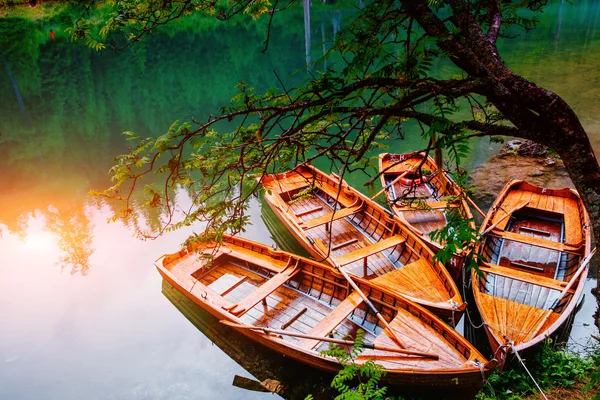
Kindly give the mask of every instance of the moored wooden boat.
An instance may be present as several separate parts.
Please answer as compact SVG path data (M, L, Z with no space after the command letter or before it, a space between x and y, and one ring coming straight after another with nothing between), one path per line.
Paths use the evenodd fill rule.
M444 244L434 240L429 236L430 232L444 228L448 222L445 211L448 207L456 209L465 219L470 220L469 225L474 231L476 228L471 211L460 189L448 174L439 168L433 159L422 152L415 152L404 154L383 153L379 155L380 180L390 209L404 222L437 254ZM458 282L466 254L462 252L453 256L446 266L454 279Z
M163 278L194 302L228 325L257 342L299 361L333 373L340 368L338 361L318 353L327 348L332 336L352 340L359 328L365 331L365 348L355 361L360 364L372 358L387 370L383 383L389 385L403 385L414 390L420 389L450 391L458 398L472 397L483 384L496 362L488 363L480 353L460 335L427 310L405 298L360 278L355 278L355 283L378 308L394 332L406 346L402 349L394 340L387 329L383 329L366 304L343 276L333 267L244 239L224 235L222 243L199 242L179 252L162 257L157 267Z
M433 261L433 252L408 228L381 206L351 187L334 174L328 175L310 165L303 164L288 172L262 176L261 181L265 189L265 199L282 222L310 254L318 260L326 260L332 265L342 267L352 275L365 278L378 285L383 286L416 302L453 324L459 320L465 306L454 281L441 263Z
M472 286L474 297L482 318L493 351L501 366L505 365L509 355L530 349L557 332L573 313L582 294L591 255L591 238L589 217L577 192L571 189L549 189L537 187L521 180L513 180L502 190L486 217L481 227L482 242L477 250L486 260L479 262L480 275L472 271Z

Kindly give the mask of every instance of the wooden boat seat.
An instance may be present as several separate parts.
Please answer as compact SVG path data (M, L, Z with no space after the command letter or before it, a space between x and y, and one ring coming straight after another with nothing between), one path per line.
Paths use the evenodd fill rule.
M319 211L323 210L323 206L317 206L308 210L301 211L294 214L297 218Z
M381 240L377 242L354 251L349 252L340 256L336 258L336 262L341 266L347 265L351 263L365 258L372 255L396 246L405 242L406 241L401 235L395 235L388 238Z
M228 310L233 314L239 317L252 308L267 297L278 288L284 284L302 269L295 267L291 267L275 275L256 289L231 309Z
M570 244L583 242L583 238L582 223L581 218L579 214L577 201L573 199L569 199L565 198L565 211L564 216L565 238L565 242Z
M421 203L416 203L417 207L414 207L410 205L398 207L397 205L394 210L401 211L424 211L429 209L436 210L441 209L445 209L449 206L453 208L457 208L460 204L456 202L438 201L432 201L428 202L425 202L426 207L420 208L419 205Z
M495 228L489 234L508 240L519 242L562 252L577 254L581 254L582 249L581 245L577 246L561 243L546 239L538 238L502 230Z
M341 219L356 213L362 208L359 206L354 206L352 207L347 207L337 211L320 216L304 222L300 224L304 230L306 230L322 225L326 224L335 220Z
M317 188L325 193L329 196L333 198L337 198L338 202L345 206L345 207L349 207L357 202L357 199L355 195L351 193L344 189L344 185L338 196L338 187L337 187L325 182L320 182L317 184Z
M252 252L252 255L250 252L246 251L243 252L237 249L235 245L227 245L232 251L231 255L235 256L237 258L242 262L247 262L264 268L274 272L278 273L284 270L288 265L285 260L277 260L267 255L264 255L257 252Z
M319 337L323 337L327 335L341 323L345 320L347 316L351 313L364 301L358 292L352 292L348 297L337 306L308 333L307 335ZM319 342L319 340L311 339L303 339L298 342L298 346L308 349L313 349Z
M555 290L562 291L567 284L567 282L556 280L539 275L525 272L492 264L487 264L487 263L478 267L483 272L490 273L525 282L540 286L546 287Z

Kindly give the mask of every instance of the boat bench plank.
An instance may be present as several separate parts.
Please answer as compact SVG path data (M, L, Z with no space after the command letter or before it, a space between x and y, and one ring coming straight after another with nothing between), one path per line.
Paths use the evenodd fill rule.
M489 234L508 240L519 242L562 252L577 254L581 254L582 247L561 243L546 239L523 235L516 233L497 229L493 229Z
M565 212L564 216L565 228L565 241L569 243L578 243L583 240L582 223L581 218L578 209L577 201L573 199L565 199Z
M308 220L301 224L302 228L306 230L322 225L326 224L335 220L341 219L356 213L362 208L359 206L352 207L347 207L337 211L323 215L319 217Z
M308 335L318 337L323 337L334 329L345 320L347 316L351 313L364 301L358 292L353 292L343 301L338 305L308 333ZM308 349L313 349L319 342L319 340L311 339L303 339L298 342L298 346Z
M410 205L398 207L393 208L397 211L426 211L430 209L435 210L440 209L444 209L448 207L448 205L453 208L457 208L460 204L456 202L438 201L430 201L425 203L426 207L421 208L421 203L415 203L416 207Z
M275 275L256 289L236 305L229 311L235 315L240 316L244 313L252 308L267 297L278 288L290 279L302 269L299 268L290 268Z
M341 256L336 258L336 262L341 266L347 265L351 263L388 249L403 243L406 241L401 235L395 235L388 238L384 239L372 244L351 252L344 254Z
M533 284L546 287L555 290L562 291L568 282L556 280L542 276L512 269L493 264L485 264L484 266L480 265L479 268L482 272L490 273Z
M300 218L300 217L316 212L321 211L323 210L323 206L316 206L307 210L301 211L294 213L296 217Z
M277 260L270 256L256 252L243 251L240 247L233 245L226 245L233 252L228 254L237 258L241 261L243 261L262 267L271 271L279 273L285 269L288 264L283 260Z

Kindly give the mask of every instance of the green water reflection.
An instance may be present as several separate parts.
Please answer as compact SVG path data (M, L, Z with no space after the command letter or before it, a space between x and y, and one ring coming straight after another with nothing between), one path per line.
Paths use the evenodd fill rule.
M230 386L233 374L245 372L224 353L215 349L160 295L161 280L151 264L160 254L175 251L192 229L170 234L154 242L142 242L132 237L132 228L147 229L157 226L159 213L145 213L128 226L120 222L106 225L115 205L87 196L88 189L101 189L110 185L108 173L114 155L128 148L121 132L130 130L143 136L162 134L176 120L202 120L228 102L237 83L242 80L260 90L279 85L274 70L290 88L307 78L306 63L317 60L327 46L320 43L343 27L343 18L354 10L350 6L314 4L307 19L301 5L275 21L268 52L262 53L266 22L235 21L231 24L193 20L155 32L142 42L118 52L108 50L97 53L78 43L71 43L63 32L74 10L68 8L58 16L31 20L0 18L0 252L3 258L0 268L0 399L59 399L92 398L104 399L181 398L262 398L262 394L247 395ZM564 96L581 118L596 149L600 151L600 35L597 31L600 12L600 0L569 3L559 0L545 9L539 29L501 43L501 55L514 70ZM297 244L257 200L251 204L252 223L245 236L298 251ZM472 167L486 160L493 149L487 140L473 141L474 152L468 163ZM407 143L391 144L393 152L417 148L423 143L413 136ZM378 190L362 187L365 175L356 174L345 179L363 191ZM184 193L177 197L183 206L187 200ZM324 68L318 62L311 69ZM324 160L318 166L328 168Z

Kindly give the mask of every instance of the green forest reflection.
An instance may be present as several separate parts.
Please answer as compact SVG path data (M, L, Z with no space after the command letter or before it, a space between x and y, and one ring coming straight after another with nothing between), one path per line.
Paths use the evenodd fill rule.
M56 234L66 254L60 263L71 272L87 272L93 228L85 207L115 206L87 196L88 189L103 189L110 185L108 174L114 155L124 151L128 145L120 133L129 130L143 136L163 134L174 121L201 121L227 103L239 81L243 81L261 91L280 84L274 70L290 89L307 78L306 66L315 71L334 66L331 60L328 66L317 60L329 46L331 39L360 2L345 5L316 3L310 8L308 0L274 19L268 51L263 53L267 21L242 19L226 23L203 17L188 18L155 32L145 40L118 52L111 50L96 52L67 38L64 29L79 14L75 5L60 6L52 16L32 19L10 17L0 18L0 169L0 222L12 233L24 232L30 214L44 215L48 230ZM600 81L600 43L596 32L600 11L600 0L589 0L574 3L556 2L541 15L541 28L502 43L501 54L515 71L563 95L580 116L596 147L600 149L600 118L595 107L600 85L589 84ZM161 212L149 210L128 223L134 229L157 229ZM487 141L476 143L471 165L485 160L489 154ZM347 179L352 184L359 185L362 177ZM419 144L415 141L406 145L415 147Z

